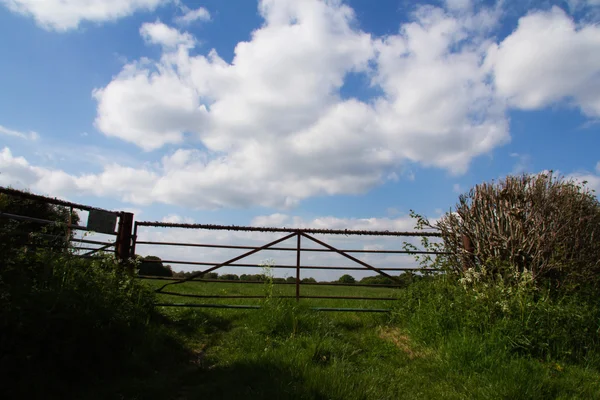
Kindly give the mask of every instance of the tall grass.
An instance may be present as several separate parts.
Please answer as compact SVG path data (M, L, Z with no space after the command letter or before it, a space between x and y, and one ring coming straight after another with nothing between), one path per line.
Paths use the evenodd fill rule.
M503 354L508 357L516 355L548 362L567 363L600 370L600 305L586 296L568 295L558 296L550 291L523 285L509 288L501 283L477 282L477 278L468 281L451 276L441 276L430 282L417 283L402 292L393 314L395 322L405 327L417 338L428 345L453 346L456 341L476 342L483 353Z

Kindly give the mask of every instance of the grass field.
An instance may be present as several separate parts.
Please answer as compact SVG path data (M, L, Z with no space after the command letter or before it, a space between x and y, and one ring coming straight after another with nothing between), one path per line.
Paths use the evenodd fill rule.
M471 336L454 336L433 345L420 342L395 321L394 313L315 312L307 308L313 306L328 307L397 308L397 301L366 301L313 299L301 301L299 305L293 300L199 299L159 295L158 302L174 302L228 304L262 304L263 308L258 310L199 309L166 307L158 308L165 318L165 326L184 343L190 355L188 361L168 364L154 376L134 382L128 380L125 391L120 392L125 398L222 399L544 399L600 399L600 376L597 371L577 366L562 365L507 354L497 349L488 349L484 343ZM221 283L185 283L169 286L168 290L184 293L233 295L237 294L260 295L265 294L266 286L261 284L246 285ZM303 286L302 294L325 295L395 297L400 289L320 286ZM294 285L274 285L273 294L294 295ZM166 281L146 280L147 285L157 288ZM106 397L101 390L96 393L99 398Z
M312 307L362 308L369 309L375 308L382 309L389 308L392 304L400 289L383 287L379 288L357 286L353 287L345 286L301 285L300 294L304 296L326 296L384 298L389 298L390 300L325 299L301 299L301 304ZM196 281L167 286L164 290L183 294L234 296L238 295L249 296L265 296L268 292L274 296L295 296L295 285L285 284L275 284L270 287L264 283L252 284L201 282ZM158 299L161 302L227 304L238 305L242 304L255 305L261 304L262 299L208 298L199 298L175 296L159 294ZM151 287L158 288L167 283L176 281L156 280L145 280Z

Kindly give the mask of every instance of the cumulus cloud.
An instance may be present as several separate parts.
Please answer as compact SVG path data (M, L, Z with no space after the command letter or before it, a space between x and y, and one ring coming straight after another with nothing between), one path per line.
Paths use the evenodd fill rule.
M155 150L165 145L182 143L185 139L200 140L207 151L205 161L189 161L183 169L168 171L169 179L162 179L154 185L154 194L170 202L180 203L202 189L213 188L210 199L198 199L197 205L209 203L217 206L259 204L286 208L309 196L362 193L387 180L397 180L403 163L411 162L448 169L451 173L464 173L472 159L508 141L508 127L502 103L496 100L482 63L485 53L481 39L465 41L466 36L480 37L480 19L490 18L487 9L480 14L449 15L439 8L423 7L414 15L413 22L399 26L399 33L379 40L356 28L353 9L338 2L265 0L259 3L259 10L264 20L263 26L253 32L250 41L238 43L232 63L225 62L213 49L206 55L191 55L185 46L170 46L158 61L144 59L130 64L106 86L93 91L99 107L95 126L104 133L134 143L146 150ZM339 93L349 73L365 73L384 94L369 101L354 98L342 99ZM184 34L161 25L175 39Z
M584 114L593 117L600 117L600 27L594 24L578 24L562 10L556 6L548 11L537 11L521 18L516 30L497 45L491 45L487 61L493 70L495 83L500 95L504 96L512 106L526 110L537 109L562 101L567 101L580 108Z
M140 34L147 43L158 44L170 49L177 48L178 46L193 47L195 43L195 39L188 33L181 33L176 29L168 26L158 21L154 23L144 23L140 29Z
M184 9L184 15L175 18L175 22L181 25L188 25L196 21L209 21L211 18L210 12L206 8L200 7L197 9L190 9L186 7Z
M7 7L14 12L33 17L38 24L44 28L59 31L64 31L77 28L82 21L100 22L111 21L128 16L137 11L151 11L170 0L42 0L0 0Z
M506 107L539 108L569 96L590 116L596 111L598 71L596 44L599 28L575 23L559 8L544 12L538 11L521 18L518 28L499 44L494 44L493 29L499 20L498 8L471 7L467 1L451 1L451 10L430 6L418 6L408 22L399 24L397 33L379 39L359 29L353 10L339 1L261 0L258 9L264 21L248 40L237 44L231 63L225 60L213 49L202 55L192 51L195 40L190 34L158 22L144 24L139 31L147 43L162 45L162 54L155 60L144 58L128 63L108 84L92 91L97 104L96 128L105 134L134 144L147 151L155 151L166 145L185 147L163 156L160 163L133 168L110 164L96 174L70 177L74 188L99 195L116 196L141 204L157 202L203 208L259 206L289 208L312 196L363 193L387 181L411 178L406 167L412 164L443 169L453 174L464 174L473 159L510 141ZM343 97L341 93L349 74L364 75L378 94L369 98ZM543 44L540 38L552 38Z

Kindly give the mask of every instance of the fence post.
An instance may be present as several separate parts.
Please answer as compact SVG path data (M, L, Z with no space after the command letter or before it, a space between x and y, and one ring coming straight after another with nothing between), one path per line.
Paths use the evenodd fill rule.
M471 240L466 234L463 234L462 237L463 249L465 250L466 254L463 258L463 271L466 271L470 266L474 266L475 259L474 258L474 250L475 250Z
M115 248L117 261L121 263L126 263L131 255L131 248L133 220L134 214L126 212L121 212L119 218L119 222L118 227L116 244Z
M297 236L297 245L296 276L296 301L299 302L300 298L300 265L301 243L301 236L299 233Z

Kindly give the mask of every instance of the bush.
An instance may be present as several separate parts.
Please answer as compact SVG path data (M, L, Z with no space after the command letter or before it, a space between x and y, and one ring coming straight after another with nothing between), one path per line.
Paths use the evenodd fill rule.
M173 272L169 266L164 266L161 259L155 256L148 256L144 257L139 257L138 275L152 276L171 277L173 276Z
M150 325L153 312L154 295L146 286L129 275L112 257L90 260L77 259L68 255L39 250L17 260L0 271L0 373L10 385L4 388L9 398L46 397L48 390L56 395L72 396L73 382L82 382L88 387L108 377L115 377L127 370L146 371L149 357L159 350L161 341L157 329Z
M534 282L540 286L549 281L554 287L579 288L583 286L600 288L600 204L593 193L575 182L554 177L550 174L511 176L497 183L484 183L476 186L466 194L460 196L455 212L447 213L435 226L440 230L446 248L451 250L462 249L463 236L468 237L474 246L473 254L460 250L448 258L448 267L461 275L464 271L463 265L478 271L485 267L492 277L499 274L508 280L515 280L519 273L530 271Z
M50 248L56 251L66 251L69 239L73 237L73 231L69 233L67 227L70 211L68 207L54 205L39 201L0 193L0 212L57 222L54 224L47 224L31 221L0 218L0 251L3 256L1 261L5 261L15 256L17 252L22 251L24 247L30 250L40 247ZM71 223L76 226L79 222L79 215L74 211L71 215Z

